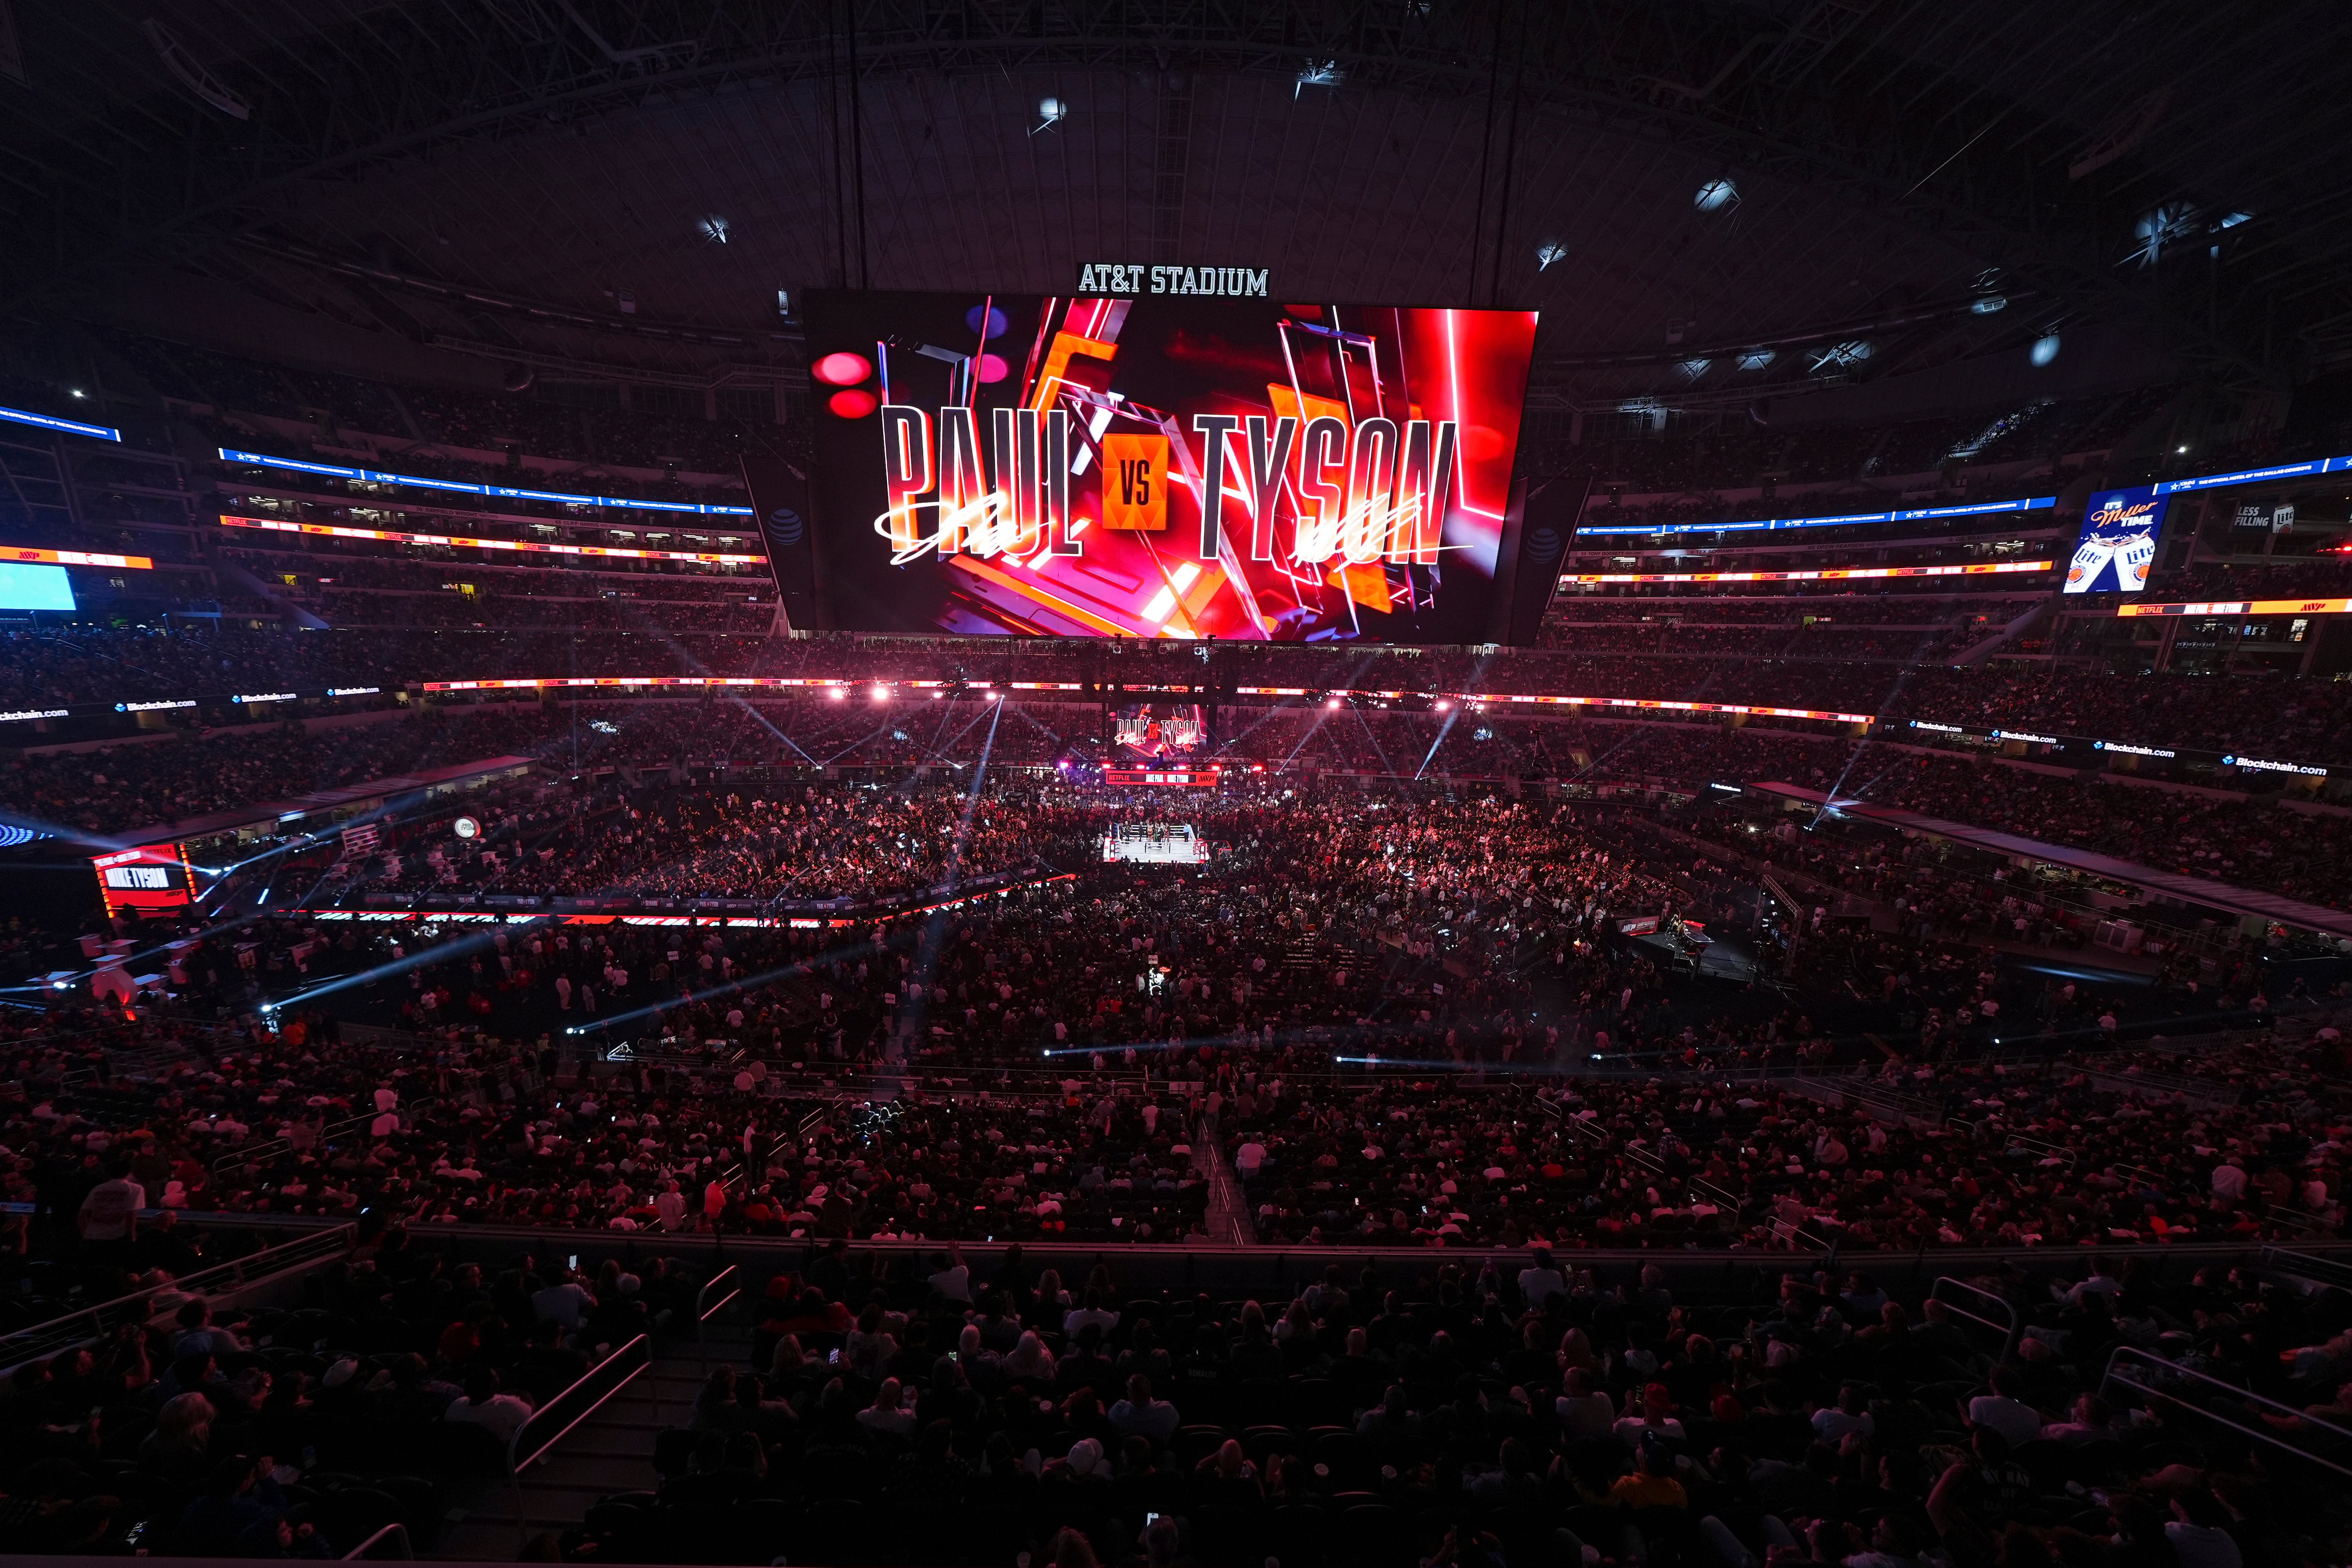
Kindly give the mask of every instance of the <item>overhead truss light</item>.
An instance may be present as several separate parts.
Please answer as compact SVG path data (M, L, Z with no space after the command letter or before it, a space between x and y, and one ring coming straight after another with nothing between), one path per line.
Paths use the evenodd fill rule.
M1739 371L1760 371L1769 366L1777 358L1776 352L1769 349L1758 349L1741 353L1737 358L1736 364Z
M1676 367L1687 381L1696 381L1705 374L1711 367L1714 362L1710 357L1697 357L1679 363Z
M717 244L724 245L728 243L730 230L730 221L723 215L709 214L701 217L698 223L698 228L704 237Z
M1536 251L1539 271L1547 269L1551 265L1565 258L1568 253L1565 246L1556 239L1547 239L1538 245Z
M1336 88L1344 80L1344 71L1335 59L1318 61L1309 60L1295 79L1294 100L1297 100L1307 86Z
M1068 104L1056 97L1047 97L1038 101L1037 110L1040 119L1038 124L1031 128L1029 134L1033 136L1039 132L1057 126L1068 114Z
M1727 177L1707 181L1698 188L1695 197L1695 205L1699 211L1712 213L1728 210L1739 201L1739 193L1735 183Z
M2193 234L2199 226L2200 213L2192 204L2179 202L2159 205L2136 221L2133 233L2140 247L2125 259L2147 266L2156 265L2166 247Z
M1850 340L1830 345L1815 353L1811 363L1811 369L1815 374L1843 368L1869 359L1874 351L1874 345L1864 340Z
M2059 333L2051 331L2037 339L2030 348L2030 358L2032 364L2037 367L2046 366L2053 362L2060 353L2062 340Z

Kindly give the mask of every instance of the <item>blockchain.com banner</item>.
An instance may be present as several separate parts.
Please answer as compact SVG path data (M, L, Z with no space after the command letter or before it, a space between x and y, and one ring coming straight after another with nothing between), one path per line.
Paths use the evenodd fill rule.
M1307 305L1255 298L1088 298L814 290L803 300L815 394L814 499L835 626L896 632L1417 643L1483 641L1490 621L1536 323L1533 311Z
M2101 592L2138 593L2146 587L2168 501L2151 485L2099 492L2091 498L2076 550L2068 569L2062 592L2071 595Z

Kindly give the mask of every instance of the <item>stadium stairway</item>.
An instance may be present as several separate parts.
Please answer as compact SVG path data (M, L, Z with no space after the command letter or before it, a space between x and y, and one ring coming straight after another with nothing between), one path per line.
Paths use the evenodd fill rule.
M521 1485L523 1522L519 1530L513 1486L503 1479L482 1488L459 1517L453 1514L429 1554L431 1558L478 1562L513 1561L524 1542L543 1533L578 1528L589 1508L617 1493L653 1489L658 1483L653 1462L658 1433L687 1425L695 1398L714 1368L749 1364L751 1328L723 1314L706 1328L707 1342L674 1333L659 1341L649 1369L565 1436L551 1457L525 1472Z

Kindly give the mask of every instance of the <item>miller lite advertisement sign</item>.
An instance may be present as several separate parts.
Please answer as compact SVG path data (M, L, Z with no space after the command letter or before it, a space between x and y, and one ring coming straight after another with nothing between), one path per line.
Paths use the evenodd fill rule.
M2077 549L2068 567L2062 592L2071 595L2101 592L2138 593L2146 588L2168 499L2157 495L2152 486L2142 486L2095 493L2089 501Z
M1132 299L816 290L804 299L816 420L812 489L834 624L847 628L918 633L1434 643L1483 641L1492 613L1537 320L1531 311L1290 304L1175 290Z

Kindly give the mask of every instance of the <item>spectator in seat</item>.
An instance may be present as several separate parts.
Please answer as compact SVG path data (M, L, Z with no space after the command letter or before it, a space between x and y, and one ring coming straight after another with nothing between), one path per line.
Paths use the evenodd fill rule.
M900 1438L910 1436L915 1429L916 1420L915 1413L904 1405L902 1385L898 1378L885 1378L877 1389L873 1404L856 1414L856 1421L866 1428Z
M577 1334L586 1325L587 1315L598 1303L576 1273L567 1268L558 1272L553 1282L530 1293L531 1312L538 1321L557 1322L566 1335Z
M494 1369L482 1367L469 1373L465 1387L465 1397L450 1405L445 1419L476 1425L488 1432L503 1448L533 1414L530 1404L515 1394L502 1393L499 1376Z
M1172 1437L1181 1424L1179 1414L1172 1403L1154 1398L1150 1380L1139 1373L1128 1378L1126 1397L1112 1405L1108 1414L1110 1426L1121 1436L1142 1435L1163 1446Z
M2015 1396L2022 1388L2021 1375L2012 1366L1995 1367L1990 1376L1990 1394L1972 1397L1964 1409L1969 1426L1992 1429L2012 1448L2040 1437L2044 1422L2040 1413Z
M180 1330L172 1345L174 1357L201 1352L209 1352L216 1356L238 1354L247 1348L241 1339L231 1331L213 1325L210 1303L196 1299L184 1304L174 1317Z
M2105 1401L2097 1395L2084 1392L2074 1402L2070 1421L2047 1424L2039 1432L2040 1439L2059 1441L2070 1445L2080 1445L2114 1438L2111 1411Z
M206 1491L190 1503L180 1519L177 1547L191 1555L257 1558L329 1558L335 1554L310 1524L294 1525L288 1514L289 1500L270 1475L272 1458L235 1456L218 1461Z

